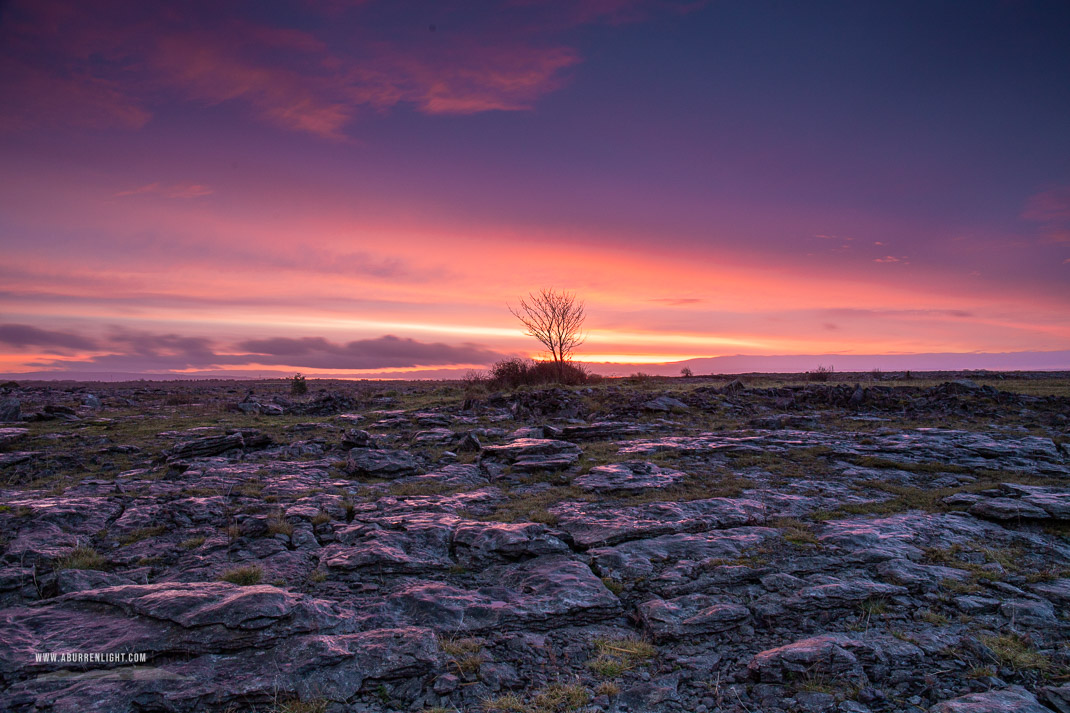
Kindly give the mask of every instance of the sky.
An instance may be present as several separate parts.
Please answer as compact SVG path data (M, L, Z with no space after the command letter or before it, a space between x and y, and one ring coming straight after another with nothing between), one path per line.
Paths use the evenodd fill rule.
M803 370L841 360L880 366L930 354L961 368L1070 368L1070 4L1022 0L847 2L572 0L435 1L331 0L184 2L13 0L0 7L0 373L217 375L458 376L511 356L541 357L540 346L509 312L521 297L545 287L573 292L585 303L587 339L575 356L607 374L670 368L682 360L736 356L793 357L777 364Z

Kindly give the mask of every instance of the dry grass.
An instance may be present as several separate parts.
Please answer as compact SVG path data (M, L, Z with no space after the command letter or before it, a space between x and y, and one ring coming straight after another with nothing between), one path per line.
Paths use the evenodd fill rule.
M219 580L242 586L257 585L263 580L263 571L258 565L248 565L227 570L220 575Z
M1026 640L1013 634L1006 634L997 636L982 636L980 640L1000 663L1017 671L1030 670L1046 672L1052 669L1052 663L1046 656L1039 652Z
M54 563L57 570L71 569L90 570L107 570L110 563L93 548L86 546L78 546L72 550L69 554L59 559Z

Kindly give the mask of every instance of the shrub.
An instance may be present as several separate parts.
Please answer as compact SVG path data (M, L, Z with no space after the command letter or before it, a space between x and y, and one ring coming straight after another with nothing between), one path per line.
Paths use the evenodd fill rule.
M590 375L583 366L570 362L534 361L517 358L511 358L499 362L492 366L488 385L493 388L503 389L550 384L576 385L586 383Z
M680 375L685 378L690 378L693 376L693 372L689 367L685 366L680 370Z
M291 395L303 395L308 393L308 386L306 382L306 378L302 374L298 373L292 377L290 391Z
M832 365L828 366L819 366L815 369L806 373L808 381L821 382L828 382L834 373L834 369Z

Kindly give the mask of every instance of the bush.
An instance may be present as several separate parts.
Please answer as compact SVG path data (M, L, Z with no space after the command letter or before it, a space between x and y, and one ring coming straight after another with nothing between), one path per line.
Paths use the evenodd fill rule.
M488 385L492 388L503 389L514 388L525 385L529 386L551 384L576 385L586 383L591 377L583 366L570 362L534 361L516 358L499 361L491 369Z
M305 377L302 374L298 373L292 377L290 391L291 395L302 395L307 394L308 388Z
M681 369L680 373L682 377L687 378L691 378L693 375L693 371L688 367L686 366Z
M831 366L819 366L814 370L806 372L807 378L809 381L818 382L828 382L834 373L834 368Z

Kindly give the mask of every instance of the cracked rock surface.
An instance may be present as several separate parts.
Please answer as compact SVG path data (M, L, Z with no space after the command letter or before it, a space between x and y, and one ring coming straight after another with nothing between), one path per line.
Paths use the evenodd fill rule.
M0 711L41 711L503 712L834 713L1070 712L1070 377L978 382L949 375L929 382L806 383L784 378L759 387L725 379L653 380L487 393L455 383L330 382L306 396L290 396L284 382L4 385L0 434ZM138 654L137 660L85 658L97 654Z

